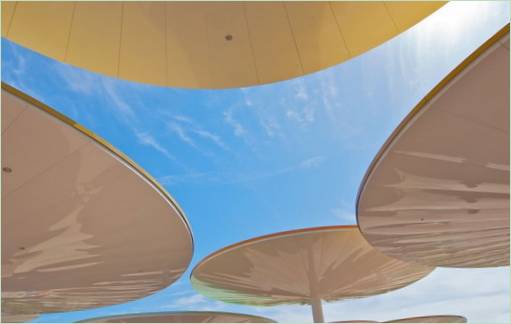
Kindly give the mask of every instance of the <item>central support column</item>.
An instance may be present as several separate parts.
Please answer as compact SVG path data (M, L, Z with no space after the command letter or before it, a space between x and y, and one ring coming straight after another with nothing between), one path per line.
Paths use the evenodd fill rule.
M316 323L324 323L324 318L321 299L312 299L311 302L312 311L313 315L313 321Z
M312 308L313 318L314 323L324 323L324 319L321 298L318 289L318 277L316 272L314 258L312 248L311 250L310 246L307 252L308 262L308 275L310 294L311 298L310 303Z

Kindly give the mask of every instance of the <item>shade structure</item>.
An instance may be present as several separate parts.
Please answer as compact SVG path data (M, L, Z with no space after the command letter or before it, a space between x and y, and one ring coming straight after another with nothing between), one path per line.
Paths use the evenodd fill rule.
M387 255L404 260L413 261L433 266L456 267L488 267L509 265L509 45L509 24L472 54L432 90L404 120L384 145L369 168L361 185L357 206L358 224L365 238L376 248Z
M357 320L337 321L332 323L466 323L466 318L462 316L456 315L429 315L431 316L426 316L412 317L392 320L384 322L380 322L369 320Z
M177 280L186 269L192 257L193 245L191 232L183 212L165 190L138 166L103 140L61 114L6 84L2 84L2 318L2 323L31 314L74 310L120 303L140 298L165 287Z
M263 317L244 314L223 312L203 311L184 311L182 312L168 312L146 313L131 314L105 317L100 317L82 321L80 322L99 323L275 323L275 321Z
M370 246L364 239L356 226L332 226L288 231L260 237L229 246L206 257L192 270L191 279L193 287L208 297L230 303L263 306L283 304L309 304L313 307L314 319L322 322L321 300L328 301L369 296L386 292L406 286L422 278L432 271L432 267L400 261L386 256Z
M345 321L335 321L330 323L379 323L378 321L368 320L347 320Z
M387 323L465 323L468 321L465 317L457 315L430 315L432 316L427 316L413 317L398 319L384 322Z
M162 86L193 88L224 88L248 86L284 80L317 71L352 58L390 39L414 25L441 7L446 2L201 2L4 2L2 4L2 36L47 56L88 70L122 79Z

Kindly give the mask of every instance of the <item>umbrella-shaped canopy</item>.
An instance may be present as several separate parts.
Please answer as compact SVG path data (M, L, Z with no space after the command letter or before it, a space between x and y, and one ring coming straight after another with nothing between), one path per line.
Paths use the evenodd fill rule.
M337 321L331 323L466 323L466 318L462 316L456 315L431 315L429 316L425 316L413 317L398 319L382 322L367 320L357 320Z
M384 322L387 323L466 323L467 319L463 316L455 315L430 315L432 316L427 316L413 317L398 319Z
M488 267L509 265L509 80L509 24L472 54L431 91L405 119L383 146L370 167L362 183L357 206L358 224L365 238L376 248L387 255L404 260L435 266L456 267Z
M2 1L2 36L54 59L99 73L123 79L163 86L194 88L227 88L263 84L292 78L320 70L352 58L388 40L414 25L441 7L446 2L213 2L18 2Z
M226 302L260 306L284 304L312 304L316 321L323 321L321 309L321 300L331 301L340 299L365 297L383 293L404 287L424 277L432 271L432 267L405 262L388 257L371 247L362 236L356 226L332 226L288 231L260 237L234 244L218 251L203 259L192 271L191 279L193 287L208 297Z
M85 320L79 322L98 323L275 323L275 321L263 317L244 314L223 312L203 311L186 311L180 312L175 312L140 313L105 317L101 317Z
M192 235L184 214L172 198L147 174L134 163L103 140L49 107L7 85L2 83L2 307L2 322L9 322L33 314L81 309L120 303L140 298L165 287L177 280L186 269L192 257L193 247Z

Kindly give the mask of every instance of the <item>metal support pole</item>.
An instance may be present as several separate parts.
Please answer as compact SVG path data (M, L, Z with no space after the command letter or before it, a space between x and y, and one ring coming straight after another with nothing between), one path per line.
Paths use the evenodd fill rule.
M313 321L316 323L324 323L324 317L323 312L321 299L316 299L316 298L311 300L311 304L313 316Z

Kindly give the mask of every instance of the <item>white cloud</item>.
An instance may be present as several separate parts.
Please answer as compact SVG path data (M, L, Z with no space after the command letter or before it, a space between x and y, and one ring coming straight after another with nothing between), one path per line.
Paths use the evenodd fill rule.
M301 79L295 79L290 82L290 86L294 87L295 96L294 94L295 99L298 99L303 101L307 101L309 98L309 94L305 85L305 84L304 80L300 78Z
M323 156L317 156L308 158L289 166L274 170L255 172L226 173L198 172L192 171L181 174L173 174L164 176L158 178L158 181L166 185L174 185L180 183L186 183L198 181L225 184L236 184L261 180L278 176L302 170L317 168L327 159Z
M27 61L25 57L16 46L10 43L5 43L8 44L11 51L14 63L12 61L9 71L13 74L18 78L20 78L27 74Z
M165 185L174 185L180 183L186 183L195 181L199 180L204 181L212 180L213 179L210 175L210 173L204 172L187 172L189 173L179 174L168 175L158 178L159 182Z
M263 118L261 119L260 120L260 124L268 137L274 137L279 130L280 132L280 126L274 118Z
M192 123L193 122L191 118L188 117L183 115L172 115L168 114L166 115L171 116L171 118L175 119L175 120L184 122L188 123Z
M56 62L54 65L57 72L65 82L66 86L73 91L83 95L90 95L98 90L98 85L100 81L100 77L93 73L76 68L72 68L66 65L61 64Z
M226 304L218 301L211 300L200 294L194 293L188 296L178 298L174 301L157 307L161 310L165 310L169 309L176 310L183 310L206 311L213 311L223 309L227 306Z
M168 158L175 161L175 157L152 136L148 133L135 130L134 131L136 136L140 144L150 147L156 150L164 155Z
M252 101L249 97L250 93L249 89L245 88L240 88L241 91L244 99L244 104L248 107L254 106Z
M205 302L208 300L203 295L195 294L190 296L178 298L174 303L174 306L179 307L190 306L200 304Z
M297 122L302 126L306 126L314 122L315 120L315 113L314 109L310 107L311 106L305 104L302 108L296 109L289 109L286 111L286 115L288 119L293 120Z
M246 131L244 127L235 119L234 120L233 114L231 110L224 112L224 119L225 123L233 128L233 133L234 131L235 136L242 137L246 134Z
M332 208L330 211L332 215L342 222L342 224L355 224L356 222L356 217L354 212L345 208Z
M107 96L106 97L112 104L110 107L114 108L117 112L117 116L126 122L135 119L135 113L131 106L125 102L115 86L115 81L111 80L108 78L101 78L102 84Z
M193 147L194 148L199 149L195 142L194 141L188 134L186 130L180 125L175 122L168 122L167 125L168 129L172 131L175 134L185 143Z
M306 169L310 168L314 168L319 166L320 165L325 161L325 157L323 156L314 156L316 157L309 158L304 160L299 163L299 166L302 168L306 168Z
M182 141L205 154L208 155L205 151L200 150L197 143L192 137L194 136L208 141L225 150L230 150L227 146L223 141L220 136L206 129L200 125L195 121L189 117L181 115L173 115L165 114L169 117L174 120L167 123L167 127L181 139Z
M207 131L203 129L192 129L192 131L201 137L209 140L215 144L219 147L225 150L229 150L226 144L221 140L220 136L217 135L211 132Z
M290 166L274 170L263 172L258 172L226 175L221 178L226 179L222 183L228 184L232 184L255 181L269 178L286 174L294 172L301 170L310 169L319 167L327 158L323 156L316 156L314 157L308 158Z
M25 92L36 98L44 98L37 89L37 87L31 87L27 84L31 82L33 78L36 83L38 78L34 78L33 75L29 69L29 65L27 61L27 57L18 46L6 41L7 42L2 41L2 45L8 47L12 58L6 62L4 57L2 57L2 65L10 67L7 69L2 69L3 76L3 81L7 81L12 86Z

